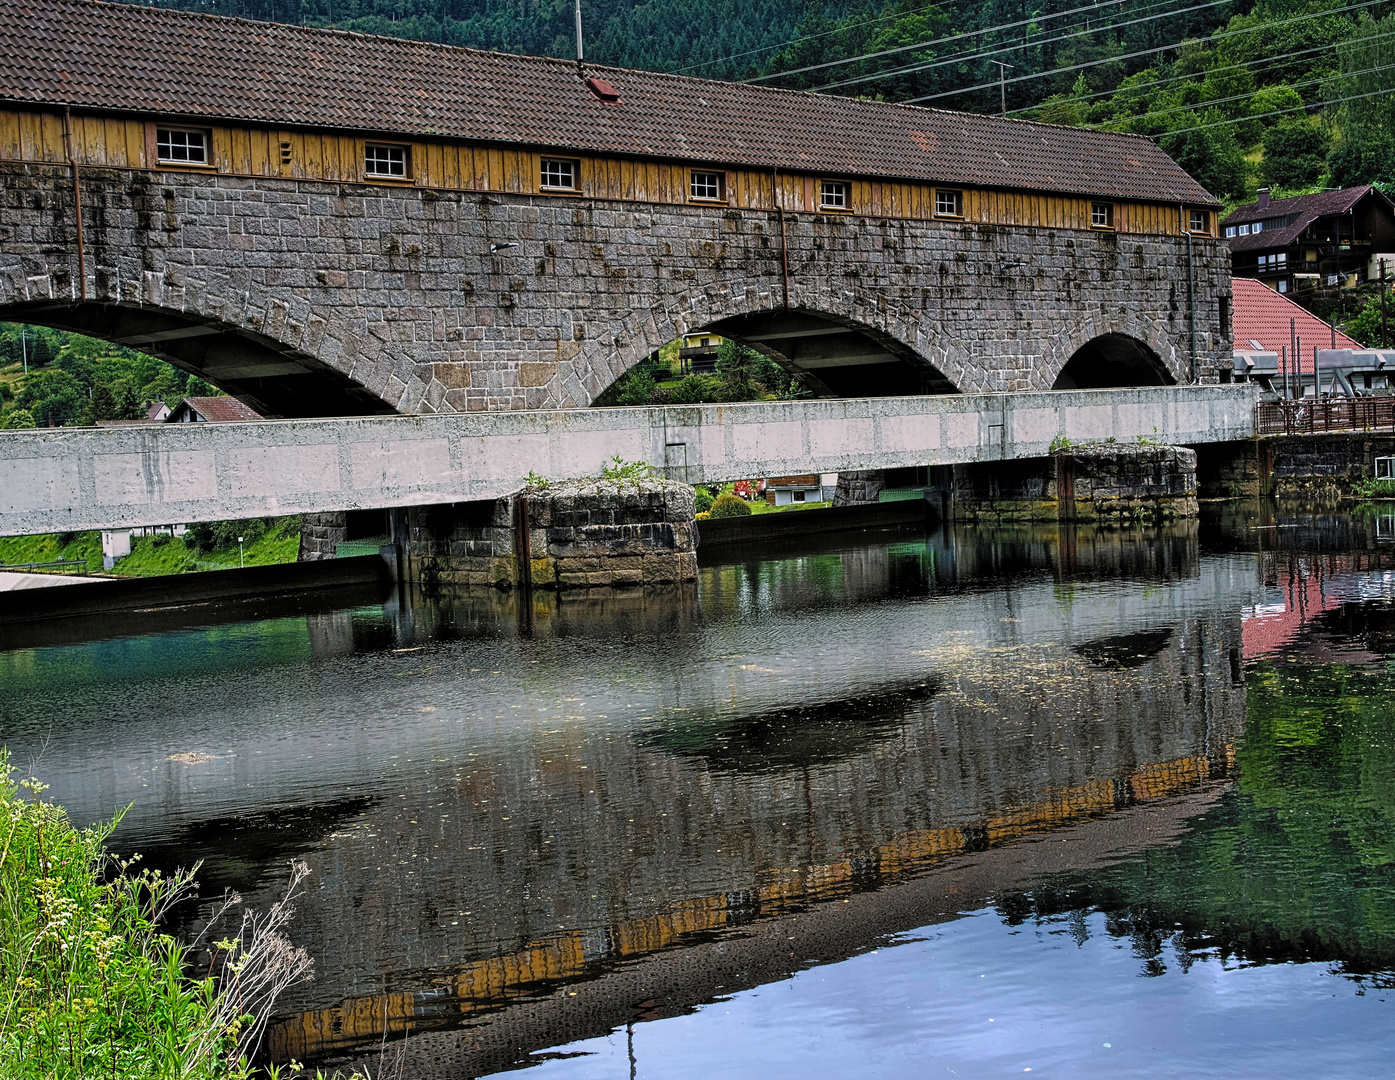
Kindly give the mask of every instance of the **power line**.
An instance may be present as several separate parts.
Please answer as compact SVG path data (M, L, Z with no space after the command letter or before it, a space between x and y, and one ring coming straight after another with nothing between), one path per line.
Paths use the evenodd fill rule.
M1193 111L1244 100L1253 97L1253 92L1199 102L1189 105L1181 105L1127 117L1110 120L1103 123L1081 126L1095 130L1110 130L1107 125L1135 123L1179 112ZM1331 78L1350 78L1395 69L1395 63L1392 63L1340 74ZM1300 87L1319 85L1329 80L1325 78L1307 80L1297 83L1285 84L1287 88L1296 90ZM1258 116L1245 116L1233 120L1238 123L1256 119ZM1395 93L1395 87L1385 92ZM1310 106L1304 105L1299 108L1306 109Z
M1149 138L1157 139L1253 120L1265 119L1272 116L1277 116L1380 96L1395 96L1395 88L1385 89L1321 101L1306 105L1271 111L1253 116L1235 119L1228 119L1166 132Z
M754 83L852 63L863 60L946 44L1000 31L1015 29L1045 20L1061 18L1083 12L1100 10L1100 5L1090 4L1035 19L1030 18L973 31L965 32L924 42L812 65L756 77L743 81ZM1105 6L1123 3L1125 0L1105 0ZM1229 0L1216 0L1216 2L1229 2Z
M1117 23L1103 24L1097 27L1082 30L1078 28L1052 38L1016 43L988 51L968 51L927 62L856 77L815 87L814 91L822 91L881 79L912 72L951 65L967 58L984 58L1055 43L1086 34L1119 29L1140 23L1181 15L1232 2L1232 0L1207 0L1207 2L1183 9L1166 11ZM1165 6L1173 0L1161 0L1150 7ZM883 54L868 54L872 57Z
M1206 40L1213 42L1245 34L1272 30L1273 28L1363 9L1383 3L1388 0L1361 0L1361 2L1319 12L1315 12L1232 31L1224 31L1212 35ZM1018 83L1131 59L1173 50L1178 48L1184 43L1178 42L1165 45L1049 70L1010 79L1007 83ZM928 101L958 96L979 90L997 88L998 81L903 100L901 104L916 104Z
M841 25L836 25L833 29L826 31L756 48L676 69L675 74L683 74L730 61L740 59L763 52L780 49L806 41L812 41L844 32L848 30L871 25L908 15L918 14L941 6L933 3L907 11L898 11L880 15L860 22ZM1122 3L1126 0L1106 0L1107 3Z
M1208 69L1203 74L1207 75L1232 71L1239 71L1259 65L1269 64L1331 49L1358 39L1346 39L1341 41L1242 62ZM1196 71L1152 81L1134 84L1072 97L1072 101L1087 101L1110 97L1136 90L1145 90L1197 77ZM1376 41L1395 36L1395 31L1364 37L1359 41ZM1039 108L1040 104L1009 111L1008 115L1020 115L1033 112Z

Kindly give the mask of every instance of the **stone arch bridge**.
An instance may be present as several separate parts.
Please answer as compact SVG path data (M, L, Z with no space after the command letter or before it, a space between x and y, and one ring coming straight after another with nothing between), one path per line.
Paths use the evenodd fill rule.
M0 161L0 318L80 331L157 354L235 394L270 418L583 408L631 366L678 335L705 329L746 341L810 378L827 397L1090 388L1211 382L1231 347L1223 309L1230 287L1227 249L1211 238L770 211L205 174L86 168L80 174L82 234L79 242L72 170L62 165Z

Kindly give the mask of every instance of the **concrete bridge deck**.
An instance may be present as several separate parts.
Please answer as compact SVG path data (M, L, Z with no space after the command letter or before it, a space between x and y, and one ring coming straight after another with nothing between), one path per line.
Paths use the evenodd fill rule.
M517 491L530 471L555 480L596 474L611 457L647 461L671 478L694 483L787 474L981 462L1046 456L1058 435L1074 441L1145 438L1175 445L1230 441L1253 436L1257 386L1244 384L1031 393L838 399L674 407L505 412L0 432L0 536L495 499Z

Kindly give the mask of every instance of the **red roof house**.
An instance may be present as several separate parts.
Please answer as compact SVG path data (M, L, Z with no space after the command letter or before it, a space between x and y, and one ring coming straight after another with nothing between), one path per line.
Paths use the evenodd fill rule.
M1258 280L1247 278L1233 278L1233 328L1234 346L1238 351L1252 348L1250 342L1257 342L1263 350L1281 354L1281 349L1289 352L1288 371L1313 372L1313 347L1328 349L1334 347L1333 327L1283 295L1276 293ZM1340 331L1335 331L1335 348L1363 349L1359 343ZM1294 368L1292 337L1301 340L1301 368Z
M166 417L166 423L256 421L264 418L237 398L229 396L187 397Z

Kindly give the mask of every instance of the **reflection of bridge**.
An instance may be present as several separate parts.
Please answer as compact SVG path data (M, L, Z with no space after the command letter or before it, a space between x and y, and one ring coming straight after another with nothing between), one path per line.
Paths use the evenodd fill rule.
M0 439L0 535L495 499L518 490L530 470L554 480L593 474L613 455L650 462L671 478L697 483L793 473L966 463L1046 456L1056 439L1147 439L1186 444L1236 440L1251 435L1255 386L1243 385L787 402L716 406L457 415L5 433Z

